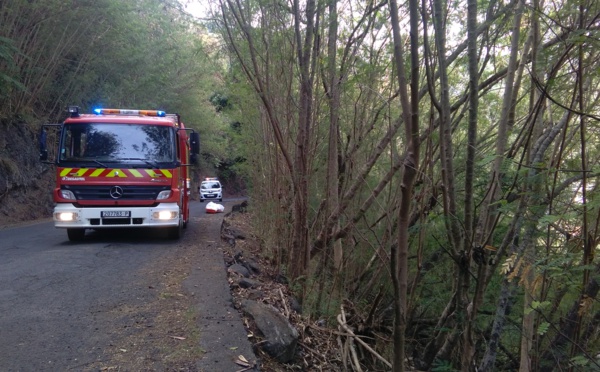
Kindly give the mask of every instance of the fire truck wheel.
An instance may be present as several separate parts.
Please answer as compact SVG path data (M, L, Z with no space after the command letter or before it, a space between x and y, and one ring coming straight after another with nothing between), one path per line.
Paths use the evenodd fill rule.
M168 231L168 238L173 240L177 240L178 239L182 236L183 230L183 223L181 219L180 218L179 225L174 227L170 227Z
M84 240L85 234L85 229L79 228L68 228L67 230L67 234L70 241L80 241Z

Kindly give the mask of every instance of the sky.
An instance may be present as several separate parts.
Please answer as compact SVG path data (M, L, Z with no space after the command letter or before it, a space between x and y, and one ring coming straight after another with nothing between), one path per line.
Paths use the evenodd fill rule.
M192 15L197 18L206 18L206 10L208 7L207 0L180 0L185 10Z

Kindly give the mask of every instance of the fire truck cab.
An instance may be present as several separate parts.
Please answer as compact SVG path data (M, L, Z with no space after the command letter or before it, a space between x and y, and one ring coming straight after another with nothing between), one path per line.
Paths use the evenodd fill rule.
M180 119L179 115L153 110L95 109L93 114L81 114L78 107L69 107L69 116L62 124L44 124L40 137L40 160L56 165L56 185L52 195L55 203L53 218L56 228L65 228L69 239L75 241L84 240L86 229L152 227L166 229L169 238L178 239L189 220L189 166L196 162L199 151L199 135L192 130L186 129ZM48 161L47 137L50 127L55 127L57 148L52 162Z

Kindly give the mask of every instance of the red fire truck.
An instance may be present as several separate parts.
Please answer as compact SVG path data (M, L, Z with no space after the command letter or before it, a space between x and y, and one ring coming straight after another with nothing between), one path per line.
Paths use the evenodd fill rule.
M56 165L56 186L53 193L55 204L53 219L57 228L66 228L69 241L84 240L86 229L149 227L165 228L169 238L178 239L189 220L190 183L188 167L196 162L199 151L199 134L184 127L179 115L153 110L95 109L93 114L81 114L78 107L69 107L69 116L62 124L47 124L43 126L40 138L40 160ZM52 133L56 134L57 150L53 161L49 161L47 142Z

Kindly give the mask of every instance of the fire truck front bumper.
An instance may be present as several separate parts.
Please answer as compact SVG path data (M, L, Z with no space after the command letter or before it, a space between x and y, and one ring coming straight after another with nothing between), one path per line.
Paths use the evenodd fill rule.
M178 226L180 222L180 213L179 206L175 203L163 203L155 207L121 207L117 208L111 207L78 208L71 204L57 204L54 209L53 215L53 219L57 228L87 228L96 229L100 228L137 227L159 227Z

